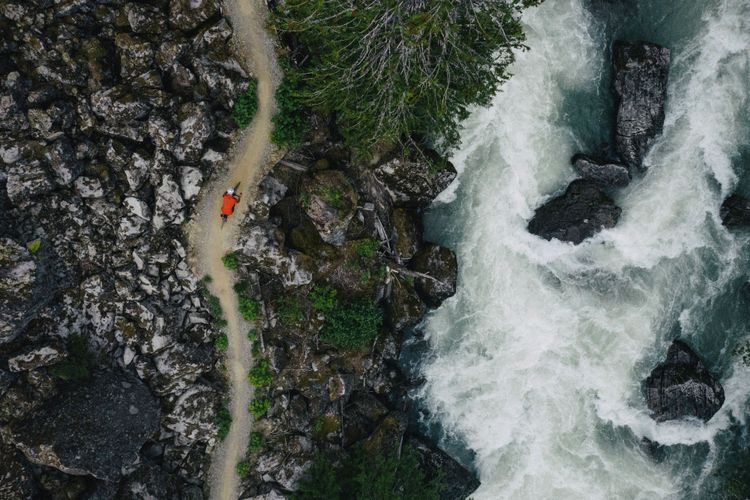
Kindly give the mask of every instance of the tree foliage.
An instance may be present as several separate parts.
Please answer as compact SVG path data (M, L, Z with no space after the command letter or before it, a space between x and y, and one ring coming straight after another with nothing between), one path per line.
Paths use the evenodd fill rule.
M343 465L335 466L321 455L316 458L306 477L300 483L299 488L292 498L296 500L389 500L393 499L408 500L439 500L442 487L442 480L429 481L419 465L417 454L411 447L405 446L400 457L394 454L383 456L370 456L361 448L357 448Z
M440 140L446 149L456 145L459 138L458 123L467 117L469 106L487 104L502 82L508 78L508 65L514 60L513 49L523 48L524 35L519 18L524 8L537 4L542 0L286 0L274 13L273 22L278 29L295 34L300 43L310 51L299 76L303 83L298 94L304 104L312 108L335 113L341 130L350 144L365 149L384 139L393 143L412 136L429 136Z
M361 299L337 304L327 315L322 330L322 336L325 341L336 347L343 349L360 349L366 346L375 339L383 320L383 314L377 304L370 300Z

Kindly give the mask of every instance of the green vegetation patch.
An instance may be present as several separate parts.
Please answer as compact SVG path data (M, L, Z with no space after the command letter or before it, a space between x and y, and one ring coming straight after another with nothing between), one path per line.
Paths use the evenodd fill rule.
M356 252L360 257L369 258L373 258L376 254L379 248L380 244L379 242L373 239L368 238L366 239L360 240L355 244L355 248Z
M67 341L67 347L68 357L50 367L49 371L52 376L67 381L80 381L90 378L90 371L94 365L93 357L89 350L84 336L77 334L72 334Z
M269 364L266 359L261 359L256 362L249 372L248 377L249 382L255 387L263 387L272 383L273 379L273 375L270 370Z
M248 461L244 460L237 463L236 468L237 475L241 478L244 478L248 476L250 472L250 465Z
M223 407L218 411L216 416L215 423L217 427L217 433L220 440L224 440L228 434L232 422L231 415L228 409Z
M237 268L239 264L238 259L236 253L232 252L226 254L221 258L222 262L227 269L233 270Z
M251 453L256 453L260 451L262 447L263 443L263 436L261 432L254 431L250 434L248 446L248 451Z
M239 309L242 316L246 321L253 321L258 318L260 311L260 303L249 295L249 285L245 282L238 282L233 287L238 297Z
M28 250L31 254L35 254L40 249L41 245L41 239L36 239L26 243L26 246Z
M226 351L229 345L228 338L225 334L221 334L215 339L214 344L215 348L218 350L222 351Z
M277 314L282 324L289 326L295 325L299 323L303 320L305 315L300 300L295 297L284 297L278 301L276 308Z
M261 417L266 414L271 405L271 401L267 398L256 398L251 401L249 405L249 410L253 416L257 418Z
M338 348L354 350L366 347L376 338L383 321L383 315L381 309L372 300L360 299L338 304L328 313L322 331L322 337L325 341Z
M286 67L284 78L276 91L275 96L277 111L272 120L273 128L271 135L272 142L281 147L292 147L301 143L308 127L303 104L300 99L299 80L297 73L287 64L281 64Z
M308 294L308 298L312 304L312 308L316 311L323 312L329 312L337 305L337 291L333 287L322 285L315 285Z
M449 149L459 143L459 123L468 116L472 105L487 105L509 75L508 67L514 60L514 50L523 48L524 35L520 19L523 10L540 0L528 0L471 2L451 0L435 0L427 2L370 2L364 9L361 3L348 0L288 0L273 12L272 23L280 30L293 33L300 44L312 51L299 72L300 85L294 94L299 103L310 108L335 114L339 128L350 146L366 150L381 141L396 143L412 137L432 137Z
M253 79L248 84L246 90L239 94L236 99L232 112L232 117L236 125L241 128L246 128L252 121L258 109L257 90L257 81Z
M297 500L342 500L346 499L369 500L397 499L402 500L438 500L444 487L443 479L428 480L420 466L417 452L408 445L403 448L400 458L394 455L370 457L362 448L355 449L350 459L340 466L333 463L321 454L316 457L306 476L300 483L298 489L290 498Z

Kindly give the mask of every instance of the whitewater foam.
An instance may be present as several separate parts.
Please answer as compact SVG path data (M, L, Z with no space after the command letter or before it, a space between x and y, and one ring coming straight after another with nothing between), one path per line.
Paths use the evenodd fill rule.
M664 132L646 159L651 170L615 196L624 213L618 225L577 246L530 236L525 227L535 208L575 178L568 158L593 142L579 131L592 129L602 117L609 41L604 24L590 13L580 0L550 0L525 16L530 51L519 54L513 76L489 108L476 111L466 122L462 146L453 159L460 173L458 182L430 217L433 233L456 250L461 264L458 293L429 317L425 328L435 352L422 368L427 381L421 397L433 418L475 452L482 485L474 498L665 498L689 495L682 486L685 477L701 480L710 468L714 438L748 402L747 370L731 361L732 344L748 332L731 323L723 340L707 331L710 311L740 277L747 263L746 238L728 233L720 224L719 205L738 181L734 170L738 147L747 139L748 65L750 5L743 1L707 2L695 31L674 47ZM657 424L648 416L639 385L678 333L714 359L723 372L728 402L708 424L687 421ZM668 445L710 443L697 468L670 461L656 462L642 443L642 437ZM652 17L680 25L674 9ZM643 9L660 9L665 2L644 2ZM579 123L571 125L571 112Z

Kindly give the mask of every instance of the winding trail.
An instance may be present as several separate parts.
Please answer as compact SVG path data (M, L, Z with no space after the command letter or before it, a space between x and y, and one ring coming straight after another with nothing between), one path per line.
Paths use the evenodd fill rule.
M251 366L250 345L246 334L252 326L244 321L239 313L237 297L233 290L233 273L224 267L221 257L231 250L249 202L254 199L256 189L269 158L275 88L278 72L272 46L264 28L265 7L260 0L224 0L224 7L233 27L233 43L241 63L257 80L258 110L253 121L234 148L228 168L219 174L205 190L196 211L196 215L189 228L190 245L193 255L193 268L201 275L211 275L211 292L219 298L227 324L228 346L225 363L230 386L232 424L228 435L215 451L209 479L211 499L234 500L238 498L239 481L235 465L245 457L251 426L251 420L248 408L252 392L246 376ZM239 191L244 194L234 213L222 229L219 214L222 195L226 188L241 183Z

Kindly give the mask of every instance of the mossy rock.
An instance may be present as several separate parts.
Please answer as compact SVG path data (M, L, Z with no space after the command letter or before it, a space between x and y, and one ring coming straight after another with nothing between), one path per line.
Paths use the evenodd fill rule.
M312 257L323 258L335 256L337 252L335 247L323 241L314 225L307 217L303 217L298 225L290 230L287 241L289 246L303 253Z

